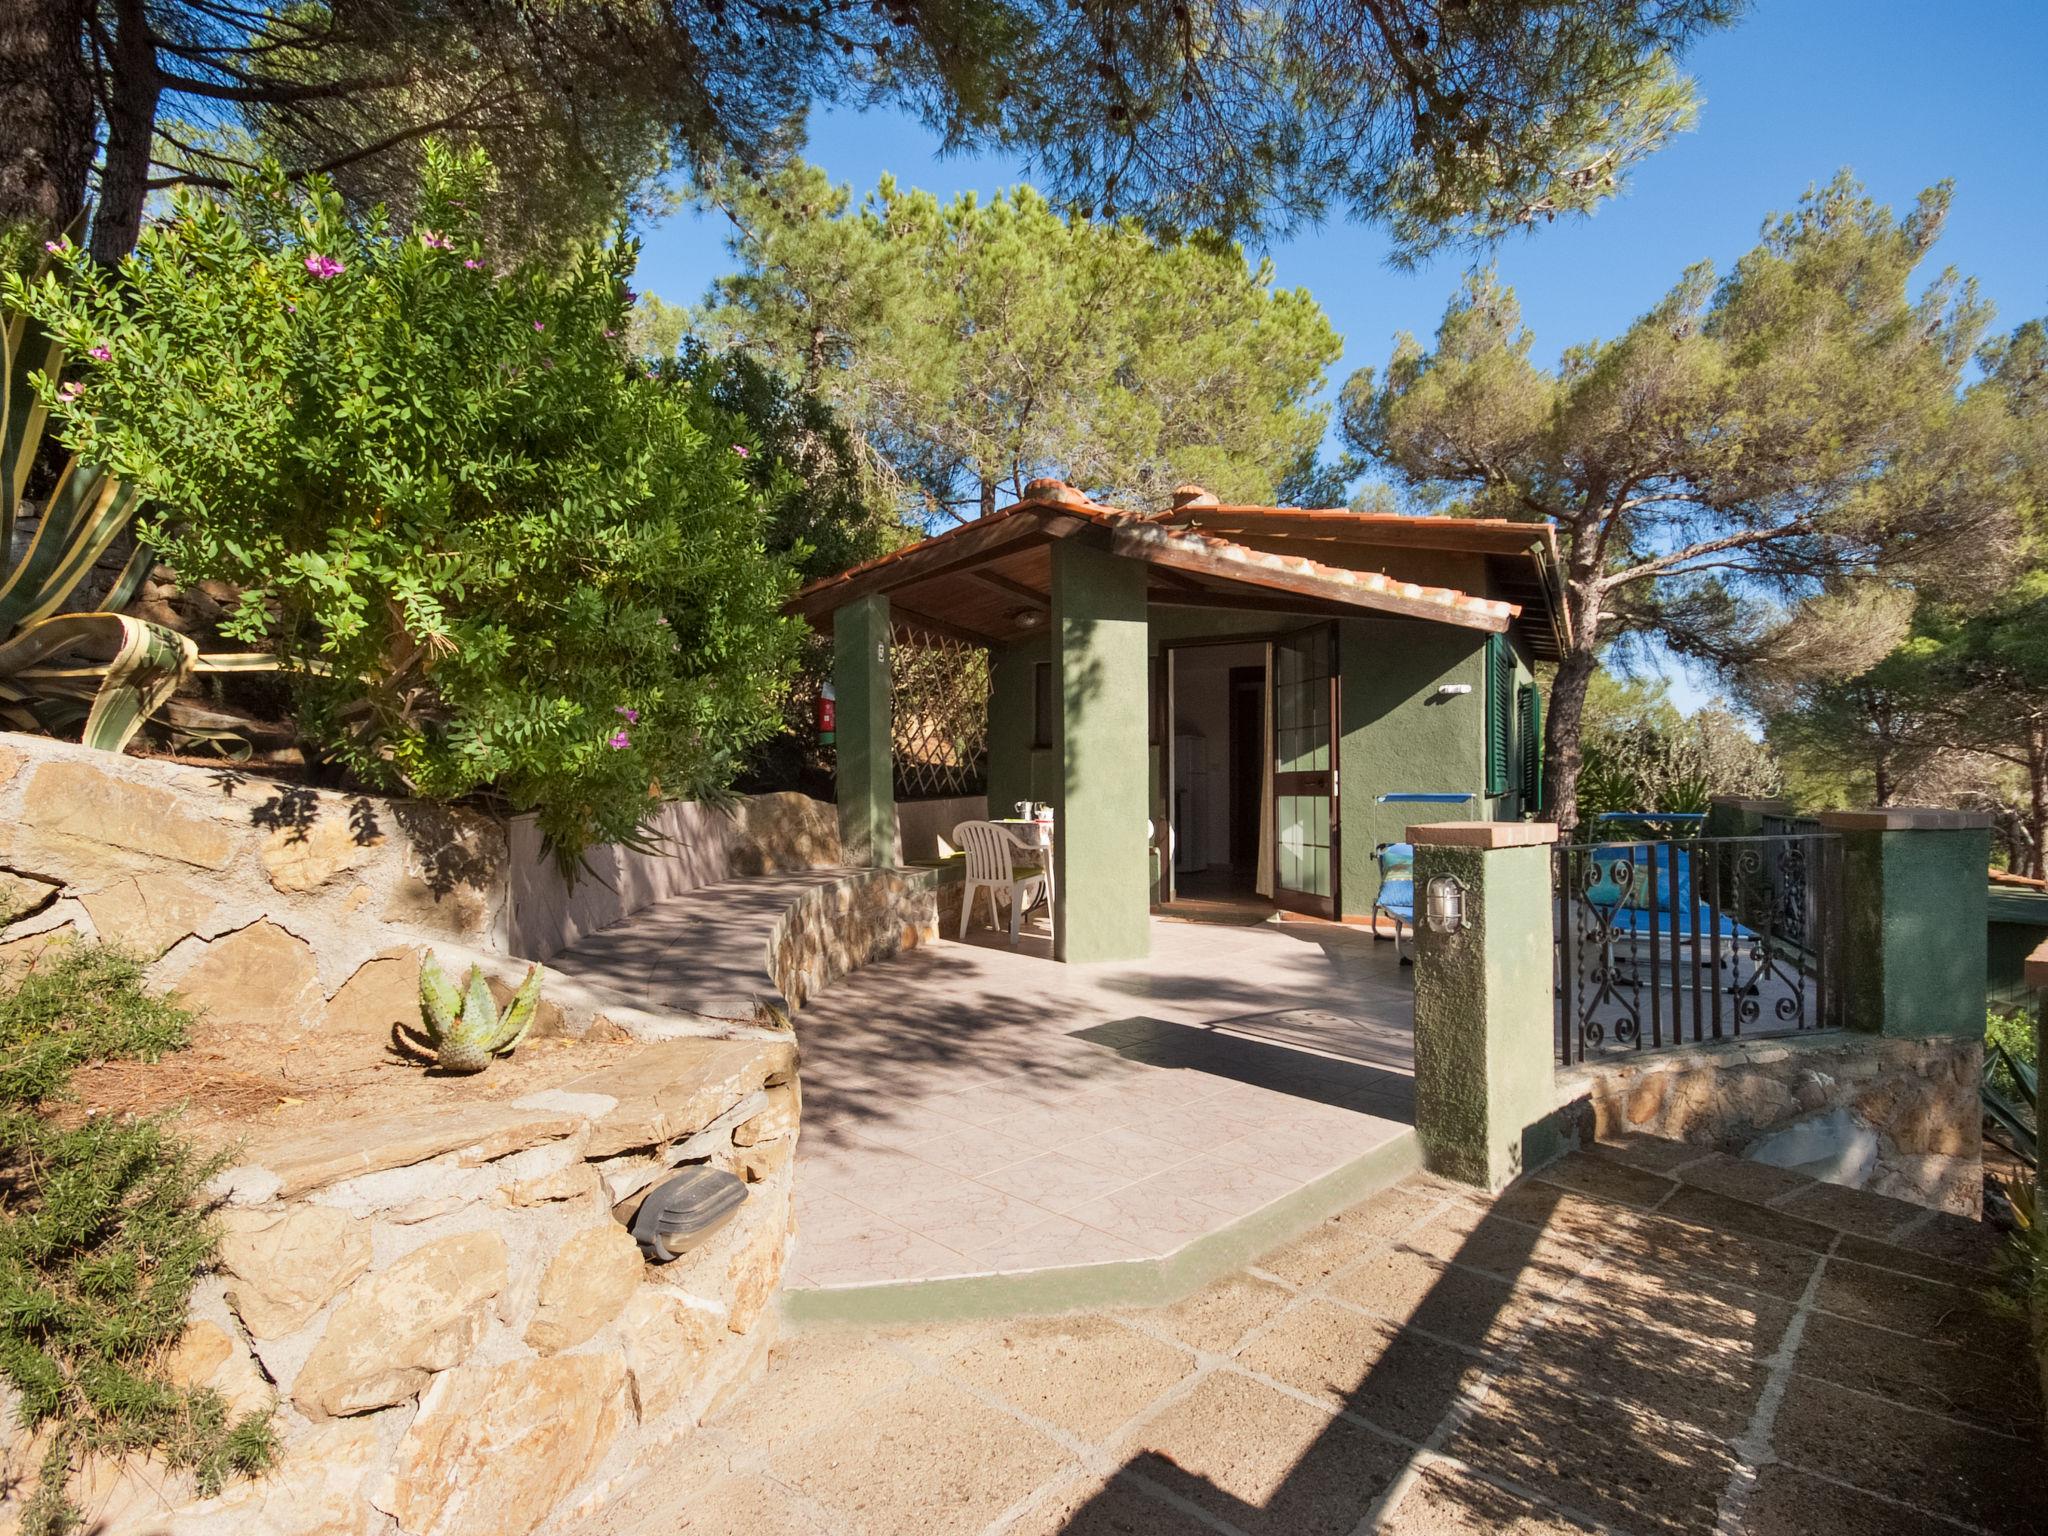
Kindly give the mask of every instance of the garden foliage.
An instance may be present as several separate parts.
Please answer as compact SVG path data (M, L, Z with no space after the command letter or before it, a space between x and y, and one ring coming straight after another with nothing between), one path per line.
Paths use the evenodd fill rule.
M417 224L401 230L378 211L356 219L322 180L293 186L273 167L218 199L183 194L114 273L83 261L14 296L86 363L76 392L47 398L79 456L135 485L146 505L142 534L185 581L218 580L243 589L229 633L274 649L299 691L301 734L374 786L445 800L488 787L537 817L565 865L591 843L635 838L658 795L695 793L721 780L731 756L772 729L795 634L778 610L791 579L763 547L763 510L744 473L751 447L743 427L698 384L653 378L626 354L632 244L589 245L556 265L499 271L480 234L493 176L480 156L430 154Z
M21 1430L45 1434L38 1489L24 1510L24 1532L65 1531L77 1516L64 1499L66 1480L85 1457L150 1451L169 1467L191 1469L208 1493L232 1475L258 1472L273 1454L268 1415L252 1413L230 1424L223 1399L209 1389L183 1390L164 1378L162 1358L183 1332L193 1280L212 1258L217 1238L201 1190L221 1165L187 1146L166 1116L79 1116L65 1103L71 1072L86 1061L126 1058L154 1059L184 1044L190 1016L142 990L140 965L117 950L65 945L11 989L0 991L0 1267L0 1376L15 1393Z

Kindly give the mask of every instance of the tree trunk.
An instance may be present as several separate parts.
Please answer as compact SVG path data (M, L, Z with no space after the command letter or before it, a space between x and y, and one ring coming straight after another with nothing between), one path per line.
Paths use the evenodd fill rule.
M988 479L982 479L980 483L979 504L979 516L983 518L991 516L996 509L996 483Z
M116 0L116 29L109 57L110 84L107 105L107 139L101 171L99 204L93 223L90 254L100 263L111 266L132 250L139 235L146 198L154 136L154 124L162 86L143 0Z
M1604 613L1604 595L1598 584L1599 558L1596 539L1583 531L1575 539L1565 573L1564 605L1570 623L1571 647L1562 657L1552 687L1545 733L1545 776L1552 819L1567 838L1578 821L1577 786L1582 766L1583 713L1589 685L1599 666L1600 635Z
M1568 836L1578 821L1577 786L1582 766L1583 713L1591 679L1598 668L1598 654L1589 647L1575 646L1561 661L1553 682L1545 731L1546 775L1551 818L1560 828L1560 836Z
M2027 868L2019 872L2037 879L2048 878L2048 720L2036 718L2028 723L2028 783L2029 797L2025 822L2028 835Z
M0 8L0 123L7 124L6 145L0 151L0 229L26 223L39 241L64 230L84 206L94 147L94 104L84 42L89 7L83 0L7 0Z

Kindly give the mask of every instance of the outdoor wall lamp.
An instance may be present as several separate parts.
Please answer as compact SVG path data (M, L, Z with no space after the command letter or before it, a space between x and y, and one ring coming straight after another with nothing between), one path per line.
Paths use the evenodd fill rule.
M1464 886L1455 876L1441 875L1428 880L1426 891L1426 920L1431 932L1445 935L1459 933L1464 925Z

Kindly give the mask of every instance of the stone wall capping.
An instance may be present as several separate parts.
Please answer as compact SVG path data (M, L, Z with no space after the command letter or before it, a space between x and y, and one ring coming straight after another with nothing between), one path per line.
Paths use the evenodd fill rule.
M1492 849L1548 845L1558 841L1558 827L1551 823L1512 821L1453 821L1407 827L1407 841L1417 845L1447 846Z
M1987 830L1993 825L1992 817L1987 813L1932 807L1888 807L1875 809L1822 811L1817 818L1822 826L1833 831Z
M1792 803L1786 799L1775 797L1752 798L1735 796L1715 795L1710 797L1710 805L1744 813L1771 815L1787 813L1794 809Z

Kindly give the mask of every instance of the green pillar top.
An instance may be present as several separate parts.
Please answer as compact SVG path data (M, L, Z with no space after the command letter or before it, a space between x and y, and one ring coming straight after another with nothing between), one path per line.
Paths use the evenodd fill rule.
M1416 845L1498 849L1546 845L1557 841L1559 828L1553 823L1510 821L1465 821L1409 826L1406 840Z

